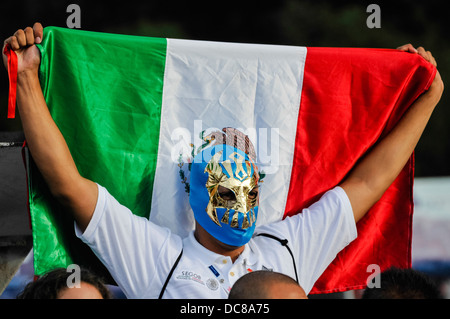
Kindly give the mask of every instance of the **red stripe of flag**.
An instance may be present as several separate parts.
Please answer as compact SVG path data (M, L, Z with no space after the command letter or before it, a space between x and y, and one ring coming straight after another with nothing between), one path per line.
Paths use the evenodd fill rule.
M380 137L389 132L416 98L428 88L437 70L418 55L395 50L379 49L358 49L308 48L305 66L303 86L296 138L292 173L286 208L285 217L295 214L319 199L324 192L340 183L355 164L374 144ZM374 263L380 266L381 271L391 266L406 268L411 267L411 245L413 202L412 193L414 170L412 157L399 176L386 192L382 198L358 224L358 238L340 253L317 282L311 293L333 292L364 288L368 277L367 266Z
M15 118L16 95L17 85L17 80L18 62L16 53L12 50L9 44L7 44L4 49L4 53L7 57L8 69L9 88L8 111L7 118Z

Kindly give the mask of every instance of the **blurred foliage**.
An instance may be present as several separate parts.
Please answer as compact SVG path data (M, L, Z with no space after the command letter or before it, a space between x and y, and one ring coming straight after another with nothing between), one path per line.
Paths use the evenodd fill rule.
M388 1L373 1L349 0L345 1L317 0L311 1L291 0L257 1L232 1L220 2L192 1L176 2L168 0L162 1L99 1L23 0L19 3L12 1L1 3L0 35L4 40L18 29L39 21L46 25L66 27L66 19L70 14L65 11L70 2L79 4L81 9L81 28L87 30L148 36L220 41L294 45L340 47L364 47L393 48L406 43L412 43L416 46L420 45L433 52L438 62L438 66L444 81L450 77L450 42L448 38L450 26L444 1L431 0L425 1L396 0ZM445 93L430 122L416 150L416 176L427 176L450 175L450 142L450 125L446 125L450 118L449 99ZM8 86L6 70L0 78L0 103L5 107L0 107L0 131L21 130L20 119L6 120L7 91ZM366 24L366 20L370 13L365 12L370 3L377 3L381 9L381 29L369 29Z

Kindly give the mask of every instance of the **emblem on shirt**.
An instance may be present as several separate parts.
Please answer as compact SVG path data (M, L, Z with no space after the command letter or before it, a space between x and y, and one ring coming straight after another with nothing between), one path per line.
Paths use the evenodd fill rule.
M204 285L204 283L201 278L201 276L191 271L182 271L181 274L176 277L177 279L184 280L190 280L201 284Z
M206 286L210 289L214 291L218 289L219 285L219 284L217 280L213 278L209 278L206 282Z

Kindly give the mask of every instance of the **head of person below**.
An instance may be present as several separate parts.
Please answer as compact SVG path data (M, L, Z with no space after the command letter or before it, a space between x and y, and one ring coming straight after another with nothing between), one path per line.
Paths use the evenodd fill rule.
M248 273L236 281L231 290L229 295L229 299L309 299L303 289L295 280L288 276L277 272L261 270Z
M71 282L72 273L67 271L65 268L56 268L40 277L26 286L23 291L18 294L17 299L111 299L112 295L101 279L87 269L83 268L80 268L80 280L79 285L69 286L69 282Z
M395 267L392 267L379 274L379 285L375 285L375 287L366 287L363 292L362 299L444 299L438 285L433 279L424 273L414 269L410 268L403 269Z
M235 261L244 248L245 244L251 239L255 230L258 213L259 195L259 176L258 169L255 163L255 151L247 135L233 128L224 128L221 132L217 131L210 134L209 137L215 144L205 149L194 157L191 170L189 201L194 213L196 228L194 234L198 242L208 249L229 257Z

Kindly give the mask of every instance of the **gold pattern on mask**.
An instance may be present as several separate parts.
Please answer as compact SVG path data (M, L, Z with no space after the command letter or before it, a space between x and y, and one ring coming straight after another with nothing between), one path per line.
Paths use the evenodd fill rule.
M259 197L257 192L254 191L258 184L258 173L251 176L247 173L251 171L252 162L245 161L243 156L235 152L229 156L230 159L223 161L221 166L219 162L223 152L221 151L214 155L205 168L205 172L208 172L208 179L205 185L208 191L210 198L206 211L208 215L217 225L221 226L221 223L228 224L230 221L229 210L234 210L231 220L230 226L234 228L238 228L239 224L238 220L239 214L243 214L242 229L250 228L256 221L256 217L254 209L258 204ZM221 197L218 191L220 186L232 191L234 195L234 199L225 199ZM227 209L219 223L216 208L225 208ZM231 159L236 165L236 173L233 174ZM230 178L222 171L222 165L228 174ZM247 171L244 170L245 163ZM253 191L252 195L249 194Z
M229 213L230 209L227 209L223 216L221 220L221 224L222 223L228 224L229 222Z
M244 216L242 224L242 228L245 229L249 227L250 227L250 223L248 218L246 213L245 215L244 213Z

